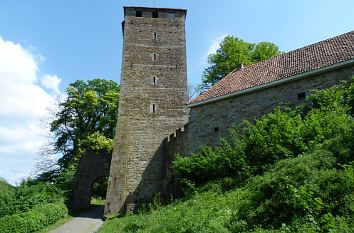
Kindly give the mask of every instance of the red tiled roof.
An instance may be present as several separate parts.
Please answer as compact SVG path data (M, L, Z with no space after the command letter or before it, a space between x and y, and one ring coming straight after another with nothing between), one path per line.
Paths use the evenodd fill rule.
M262 61L255 64L249 65L241 69L234 70L213 86L207 91L191 101L189 104L192 104L212 99L217 97L236 92L282 79L321 68L349 60L354 59L354 30L345 34L332 38L286 53L277 56L268 60Z

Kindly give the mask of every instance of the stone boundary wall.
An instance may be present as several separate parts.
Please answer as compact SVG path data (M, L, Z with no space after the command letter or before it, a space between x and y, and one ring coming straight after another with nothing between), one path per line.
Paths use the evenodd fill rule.
M175 181L173 176L171 176L171 165L176 156L176 154L180 154L184 155L189 152L185 150L188 138L188 134L189 122L182 127L178 129L163 140L163 153L164 157L163 162L163 177L160 192L164 197L168 199L172 195L175 197L181 195L181 189L179 186L178 182Z
M170 137L165 138L165 150L169 157L174 157L176 153L185 154L183 153L188 153L185 146L187 143L188 137L188 133L189 123L188 123L183 126L183 127L178 129L173 133L168 136Z
M216 146L222 137L227 137L229 132L230 127L237 126L245 119L253 121L254 117L259 117L273 110L275 106L284 103L297 105L301 103L305 100L304 95L308 96L313 89L323 89L339 83L342 80L346 80L354 77L354 65L343 67L323 73L286 83L249 93L194 107L190 108L190 120L188 128L188 132L184 147L184 153L189 154L198 150L203 145L207 145Z

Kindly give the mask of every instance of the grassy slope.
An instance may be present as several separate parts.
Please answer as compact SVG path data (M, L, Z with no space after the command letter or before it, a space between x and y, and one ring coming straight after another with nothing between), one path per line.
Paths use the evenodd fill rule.
M67 216L61 219L60 219L55 223L46 227L41 230L36 232L37 233L47 233L63 225L73 219L73 216L69 215L67 215Z
M144 214L127 216L122 218L115 218L108 220L100 230L99 233L128 232L134 232L138 229L142 232L201 232L230 232L226 229L225 224L230 218L233 211L237 206L239 199L242 195L243 190L237 189L237 190L223 194L211 191L193 195L190 199L178 201L173 204L153 210Z

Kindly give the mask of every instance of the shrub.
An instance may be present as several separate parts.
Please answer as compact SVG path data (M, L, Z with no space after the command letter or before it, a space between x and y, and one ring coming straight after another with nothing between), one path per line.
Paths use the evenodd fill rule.
M220 146L213 148L206 146L202 148L202 150L194 154L190 157L177 156L176 160L173 162L172 166L179 177L201 183L211 180L231 176L240 181L244 180L245 178L249 176L249 167L248 162L244 153L244 145L236 131L231 131L231 137L227 140L223 140Z
M0 218L0 228L2 233L27 233L34 232L40 230L49 225L54 223L58 220L66 216L68 212L68 210L62 201L58 203L51 203L40 206L33 209L25 213L10 215Z
M259 174L263 171L270 165L281 159L291 158L307 150L307 145L303 138L303 129L305 128L305 124L298 109L294 109L281 107L277 107L274 111L256 120L254 124L246 121L241 125L242 139L245 145L245 153L250 162L253 166L255 173Z
M351 205L349 199L353 196L354 184L349 178L352 171L351 166L347 169L336 169L336 159L332 153L324 150L317 150L307 155L304 155L298 158L286 159L278 162L274 167L262 175L251 179L245 188L248 192L247 197L240 203L239 207L231 219L230 228L233 232L241 232L245 230L249 230L257 226L267 229L275 229L280 228L283 224L290 225L295 219L299 219L307 224L310 224L320 230L324 230L332 227L334 216L350 217L354 213Z
M28 211L34 207L43 204L43 203L54 202L61 198L61 191L53 185L48 185L43 183L33 184L29 182L24 181L20 186L12 189L7 189L0 192L0 217Z

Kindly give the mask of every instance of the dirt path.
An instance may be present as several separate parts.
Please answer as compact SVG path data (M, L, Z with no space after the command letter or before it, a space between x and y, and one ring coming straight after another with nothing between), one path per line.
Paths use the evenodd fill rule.
M51 233L92 233L96 232L103 223L102 219L104 208L104 206L98 206L93 209L88 211L81 214L77 217L58 228L52 231L49 232Z

